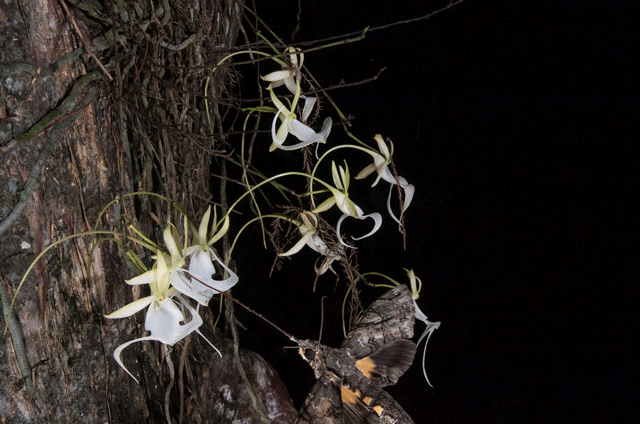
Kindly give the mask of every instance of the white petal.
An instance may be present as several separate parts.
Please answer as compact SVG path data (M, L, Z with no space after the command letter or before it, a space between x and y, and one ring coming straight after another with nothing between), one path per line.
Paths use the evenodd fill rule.
M360 219L363 215L362 209L342 193L335 193L334 196L336 200L336 204L343 213L355 218Z
M291 94L295 95L298 89L297 83L293 76L284 79L283 81L288 90L292 93Z
M181 293L195 300L200 304L207 305L210 299L215 293L198 282L195 279L187 277L184 272L176 272L171 282L172 286L178 290ZM203 280L207 279L198 275L197 278ZM191 271L189 274L193 274Z
M230 219L228 215L227 215L224 220L222 226L216 229L216 232L211 239L206 243L210 246L220 239L221 238L226 234L229 228L230 223Z
M363 219L370 218L374 220L374 228L370 232L363 236L359 237L351 237L355 240L360 240L368 237L378 231L381 226L382 222L382 216L378 213L371 213L373 214L363 215L356 219ZM346 244L342 239L340 232L340 228L342 223L346 217L351 215L343 214L339 220L336 226L336 230L338 239L341 244L348 247L353 247Z
M191 320L188 322L180 309L172 299L168 299L157 307L153 305L149 308L145 322L145 329L151 332L152 336L163 343L173 345L201 326L203 321L194 308L187 303L181 300L181 304L191 313Z
M210 217L212 207L210 205L207 210L203 216L200 223L198 231L198 244L206 243ZM214 213L215 216L215 210Z
M304 246L308 244L311 239L312 233L308 233L300 239L294 246L287 251L278 255L278 256L285 257L290 256L299 252Z
M343 214L339 219L336 225L336 232L339 243L346 247L353 248L355 247L351 246L350 246L345 243L342 238L340 229L341 229L342 222L343 222L345 218L349 216L348 214Z
M405 195L403 205L403 211L404 211L408 208L412 201L414 194L415 190L415 186L411 184L410 184L402 177L398 177L399 183L400 181L400 186L404 189Z
M168 224L166 228L163 233L163 238L166 246L169 251L171 258L172 266L180 266L179 263L182 256L181 252L178 247L179 236L178 235L177 230L173 224Z
M425 367L426 355L426 349L430 338L432 333L437 329L438 329L441 323L439 322L429 322L426 316L420 309L414 299L415 315L417 319L425 323L427 326L416 344L417 345L426 337L425 344L423 352L423 358L422 363L423 373L428 384L432 386L427 376Z
M282 107L275 116L272 125L271 131L273 144L270 148L270 152L276 149L276 148L280 148L282 144L286 139L288 135L288 126L286 122L283 122L278 130L276 132L276 126L279 116L283 109Z
M402 212L406 211L410 204L413 198L415 190L415 186L409 183L402 177L397 177L400 183L400 187L404 190L404 198ZM391 205L391 198L393 190L393 185L390 185L390 189L388 197L387 205L388 211L393 220L402 226L400 219L396 217L392 210Z
M386 164L382 167L377 169L379 174L378 179L378 180L381 178L393 185L394 185L398 184L394 176L391 172Z
M312 111L315 104L317 100L317 97L316 97L308 96L310 97L306 97L302 115L302 121L306 122Z
M376 168L374 164L370 164L366 167L355 176L355 179L363 179L370 175L375 171L376 171Z
M219 350L198 330L195 330L197 334L198 334L215 350L219 355L221 359L222 357L222 356Z
M388 149L384 140L380 134L375 134L374 138L378 145L379 150L384 157L386 158L390 158L390 154Z
M309 144L317 142L324 142L325 140L322 134L316 132L308 126L300 121L296 119L289 122L289 129L290 133L297 137L300 141L305 142Z
M138 312L146 307L155 299L155 295L150 295L132 302L117 310L108 315L105 315L105 318L114 319L127 317L132 315Z
M358 219L363 219L370 218L374 220L374 228L367 234L363 236L359 237L353 237L354 240L360 240L368 237L378 231L381 226L382 222L382 218L380 214L378 213L370 213L372 214L362 216Z
M279 70L281 71L276 71L260 77L263 80L269 82L281 81L285 79L286 78L291 76L291 71L289 70Z
M197 301L201 304L206 305L212 296L220 292L226 291L232 287L237 283L238 279L237 275L230 270L215 254L211 248L206 251L200 251L195 253L192 257L189 266L189 273L194 277L186 284L190 289L181 292ZM229 275L227 279L219 280L213 279L212 275L219 273L214 264L215 260Z
M319 134L326 143L326 139L327 140L332 128L332 117L328 117L323 121L323 125L321 130Z
M315 213L320 213L324 212L328 210L336 204L336 200L334 196L332 196L326 200L316 207L313 211Z
M144 273L125 281L127 284L132 285L150 284L156 280L156 268L145 272Z
M125 348L134 343L147 340L157 340L156 338L151 336L146 336L148 337L143 337L129 341L118 346L114 351L114 357L117 363L138 383L140 383L127 369L124 365L121 359L121 353Z
M307 245L313 249L315 251L321 254L326 255L328 251L328 248L326 244L321 238L318 234L312 234L312 235L311 239L307 242Z

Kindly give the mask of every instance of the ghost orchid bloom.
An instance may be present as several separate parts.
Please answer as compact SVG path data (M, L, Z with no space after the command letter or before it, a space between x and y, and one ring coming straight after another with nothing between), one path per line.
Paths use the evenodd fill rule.
M302 115L302 121L298 120L294 111L296 106L294 102L289 110L275 95L272 88L270 91L271 98L275 106L278 110L274 118L271 131L273 142L269 150L271 151L278 149L289 151L299 149L315 143L325 143L331 131L332 125L332 120L330 116L324 120L321 131L317 133L305 123L309 117L317 100L317 97L306 97ZM289 133L293 135L301 142L291 145L283 145ZM282 119L282 122L276 131L278 119Z
M324 274L327 270L331 270L335 274L331 264L336 260L339 260L342 256L343 250L341 245L336 248L329 248L318 233L318 216L310 211L305 211L300 214L300 222L293 221L302 236L300 240L292 247L287 251L278 255L282 257L287 257L299 252L306 244L313 250L319 253L325 257L320 267L315 267L315 270L318 275Z
M431 334L440 327L441 322L430 322L425 314L421 311L416 302L419 297L419 293L422 288L422 282L415 274L413 270L409 270L405 269L409 278L412 294L414 300L415 314L415 318L425 323L427 327L422 334L416 344L417 346L426 337L423 353L423 358L422 363L423 373L428 384L433 387L429 381L425 370L426 350Z
M340 229L342 223L346 217L352 217L361 220L368 218L374 219L374 227L372 231L363 236L352 239L357 240L361 240L375 233L380 227L382 223L382 216L378 213L373 213L365 215L361 208L349 199L348 192L350 177L348 167L345 161L345 167L336 167L335 162L332 162L332 174L335 187L329 187L332 196L313 210L314 213L319 213L327 210L336 205L343 213L336 226L336 231L339 242L343 245L349 247L341 238Z
M209 207L203 216L198 230L194 237L195 244L185 249L186 256L189 260L188 274L190 278L181 279L177 285L173 283L176 288L199 303L206 306L213 295L226 291L235 285L238 281L238 276L226 266L224 262L219 258L211 246L225 235L229 227L229 217L227 216L222 223L218 224L215 209L211 238L208 235L211 207ZM228 278L214 279L214 275L227 272ZM215 268L217 263L220 268Z
M300 69L302 66L304 59L304 53L298 53L301 50L293 47L288 47L284 53L290 53L289 57L291 62L292 67L285 67L283 63L283 69L268 74L259 78L270 83L270 87L274 88L285 85L290 92L295 95L297 91L301 77Z
M133 343L148 340L156 340L166 344L173 345L201 326L203 322L196 310L180 297L177 290L170 285L170 275L164 255L158 250L156 265L150 272L155 276L150 282L145 279L137 278L126 281L129 285L150 284L151 295L137 300L105 316L111 319L128 317L138 312L148 306L145 322L145 329L150 332L150 336L143 337L124 343L114 350L114 356L117 362L134 380L138 381L126 368L121 359L121 351ZM189 310L189 315L185 318L184 310ZM172 299L177 296L179 304Z
M323 255L327 253L329 249L325 243L320 237L317 232L318 220L317 216L313 212L305 211L300 214L300 222L294 222L298 227L298 229L302 237L293 247L286 252L280 254L278 255L283 257L290 256L298 252L306 245L315 251Z
M391 208L391 197L393 189L393 185L398 185L404 192L404 200L401 213L405 212L412 200L415 190L413 185L408 183L406 179L400 176L396 179L388 167L392 163L393 148L393 144L389 139L390 150L380 134L376 134L374 137L378 145L380 153L370 149L368 152L373 158L374 162L363 169L355 178L362 179L367 177L375 171L378 175L372 186L373 187L382 179L391 184L387 204L388 211L392 218L402 227L400 219L395 216Z

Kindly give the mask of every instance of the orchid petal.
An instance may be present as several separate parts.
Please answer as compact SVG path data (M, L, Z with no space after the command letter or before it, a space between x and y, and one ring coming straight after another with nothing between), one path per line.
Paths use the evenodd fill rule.
M306 122L310 114L313 109L313 107L317 101L317 97L314 97L310 96L305 98L305 103L303 109L302 117L302 121Z
M291 76L292 74L291 70L278 70L280 71L275 71L268 74L260 77L263 81L271 82L282 81Z
M311 128L297 119L294 119L288 123L289 127L289 132L301 141L309 144L318 142L323 143L326 141L325 134L321 133L317 133Z
M276 126L279 116L283 109L280 108L274 118L271 131L272 137L272 144L270 147L269 151L273 151L281 146L285 140L288 134L288 126L285 117L285 123L284 121L276 132Z
M382 216L378 213L372 213L370 214L361 216L359 219L364 220L362 219L369 218L370 218L374 220L374 227L370 232L363 236L359 237L353 237L354 240L360 240L368 237L378 231L382 224Z
M181 293L193 299L200 304L207 305L209 300L214 294L212 290L207 289L203 289L202 284L197 284L197 281L190 278L183 272L177 272L174 276L171 282L173 287L177 289ZM198 275L197 278L204 280L206 280ZM189 274L193 274L190 271Z
M427 376L425 367L426 359L426 351L429 339L434 331L440 327L441 322L432 322L428 321L427 316L420 310L414 298L415 318L425 323L427 326L416 344L419 345L422 340L426 337L425 344L423 352L423 356L422 365L423 373L428 384L433 387L430 382Z
M330 197L314 209L313 210L314 213L319 213L324 212L328 210L336 204L336 200L335 197Z
M296 81L293 76L286 78L282 81L286 87L291 93L295 95L298 90L298 85Z
M391 156L386 144L381 135L382 134L375 134L374 138L378 145L379 150L382 154L387 160Z
M374 220L374 228L370 232L363 236L359 237L352 237L353 240L360 240L368 237L372 235L379 230L382 224L382 216L378 213L372 213L367 215L363 215L356 219L363 219L370 218ZM346 217L351 216L347 214L343 214L338 221L336 227L336 231L339 242L343 245L347 247L353 247L346 244L343 240L341 236L340 229L342 223Z
M114 357L119 366L122 368L139 384L139 382L129 371L124 365L121 358L121 353L125 348L134 343L143 341L148 340L157 340L157 338L150 336L146 336L129 341L118 346L114 351Z
M168 299L158 307L151 306L148 311L145 322L145 329L151 332L151 335L164 344L173 345L201 326L204 322L195 309L186 302L181 299L181 304L188 310L191 315L191 320L183 325L179 323L187 321L183 313L173 300Z
M126 283L130 285L136 285L149 284L156 280L156 269L154 268L128 280L125 280Z
M342 182L335 163L336 162L332 161L332 167L331 172L332 170L332 176L334 183L338 190L344 190L344 187L342 186Z
M173 282L173 285L182 293L190 297L203 305L207 305L212 296L220 292L226 291L235 285L238 281L237 275L226 266L215 254L211 248L205 251L200 249L193 254L190 259L189 269L189 273L193 278L189 279L182 275L181 278ZM215 261L229 274L228 278L221 280L212 279L212 275L217 274L218 270L214 266L213 261Z
M155 295L151 295L139 299L130 303L106 316L105 314L105 318L113 319L122 318L128 317L138 312L148 306L155 299Z
M409 183L402 177L398 177L398 178L400 185L404 190L405 194L403 205L403 211L404 211L408 208L412 201L415 191L415 186Z
M219 355L221 359L222 357L222 356L220 352L216 347L216 346L211 343L199 330L200 329L196 329L195 332L201 336Z
M410 204L414 195L415 190L415 186L408 183L403 177L397 177L400 182L400 186L404 191L404 198L402 212L406 211ZM389 214L395 222L402 226L400 219L396 217L392 210L391 205L391 200L393 189L393 185L390 185L390 188L387 203L387 207Z
M333 194L336 201L336 204L343 213L355 218L361 218L363 214L363 210L352 201L344 194L340 192Z
M329 251L328 247L318 234L312 234L311 240L307 243L307 245L317 252L324 255L327 255L328 249Z
M215 230L217 230L213 237L207 243L209 246L213 244L223 237L227 232L229 228L230 222L229 216L227 215L224 220L221 227Z
M355 179L359 179L357 180L363 179L367 177L377 170L375 164L370 164L367 166L355 176Z
M285 257L290 256L299 252L304 246L309 244L309 241L311 241L312 233L308 233L302 237L296 244L287 251L278 255L278 256Z
M206 244L208 230L211 211L211 206L209 206L207 210L203 216L200 223L198 231L198 245ZM215 210L214 213L215 216ZM215 222L215 217L214 220Z
M177 229L172 224L168 224L163 233L163 238L166 246L171 256L172 262L172 268L181 266L180 261L182 258L182 254L176 242L179 238L177 233Z
M164 255L162 253L158 252L156 264L156 279L154 283L150 283L151 291L153 294L162 293L166 292L170 285L169 269L168 269Z

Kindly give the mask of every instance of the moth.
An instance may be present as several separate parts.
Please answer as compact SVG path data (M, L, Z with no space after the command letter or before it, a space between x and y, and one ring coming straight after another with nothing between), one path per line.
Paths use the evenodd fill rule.
M390 290L375 301L365 312L352 328L340 348L332 348L310 340L294 340L299 346L299 353L313 368L317 381L306 399L295 424L413 424L412 419L382 387L394 384L412 363L416 350L416 345L408 339L412 337L415 319L415 311L411 294L407 286L402 285Z

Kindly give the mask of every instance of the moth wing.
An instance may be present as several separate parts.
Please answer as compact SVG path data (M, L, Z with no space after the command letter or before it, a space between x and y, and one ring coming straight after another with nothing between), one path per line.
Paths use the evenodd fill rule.
M382 346L370 355L356 361L355 365L362 373L378 387L384 387L390 385L396 384L398 380L409 368L414 358L416 350L416 346L412 341L404 339L397 339Z
M341 418L343 414L343 404L339 388L336 384L322 382L318 380L305 400L303 407L301 409L295 424L342 424Z
M393 398L393 397L383 390L380 389L370 393L364 393L362 396L363 403L372 411L376 414L378 421L372 421L382 424L414 424L413 420Z
M412 337L415 320L415 312L413 300L407 285L401 285L385 293L373 303L369 307L353 327L341 347L347 349L355 359L366 358L382 346L398 339L408 339Z
M361 397L360 393L356 393L342 386L340 389L344 412L342 424L381 424L380 418L376 411L366 404Z

